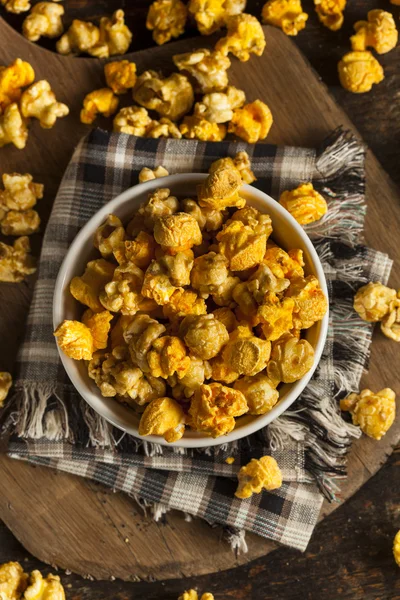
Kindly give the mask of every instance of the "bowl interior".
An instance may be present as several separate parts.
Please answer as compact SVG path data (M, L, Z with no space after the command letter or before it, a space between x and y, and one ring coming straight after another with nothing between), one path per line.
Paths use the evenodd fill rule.
M88 261L99 255L93 247L93 236L95 231L104 221L110 213L117 215L124 223L147 197L148 193L160 187L168 187L173 195L180 197L193 197L196 193L196 186L207 176L203 174L169 175L161 180L155 180L132 187L107 204L91 218L78 234L69 249L60 269L55 288L53 310L53 321L56 328L63 319L80 319L84 309L69 293L69 283L74 276L82 274ZM315 359L313 367L302 379L292 384L285 384L280 387L280 399L273 409L265 415L240 417L234 430L222 438L213 439L209 436L188 430L182 439L172 444L167 444L160 436L146 436L146 440L171 446L199 448L233 441L256 431L268 424L290 406L308 383L320 359L327 334L328 314L325 318L306 331L305 337L315 349ZM248 204L271 216L273 228L273 240L284 249L299 248L304 251L305 269L306 274L314 274L318 279L322 289L327 296L326 280L317 254L309 238L291 215L269 196L257 189L248 185L244 185L241 192ZM88 376L86 365L81 361L74 361L59 350L62 362L73 384L82 397L99 413L112 424L138 438L138 416L128 407L111 398L104 398L95 384Z

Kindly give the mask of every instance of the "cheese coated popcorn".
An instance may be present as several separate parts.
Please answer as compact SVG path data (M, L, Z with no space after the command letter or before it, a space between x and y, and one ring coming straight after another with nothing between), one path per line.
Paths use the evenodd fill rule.
M265 46L265 39L263 30L257 18L248 14L242 13L237 15L231 16L226 19L227 32L227 36L218 40L215 49L226 55L230 53L234 54L240 61L245 62L249 60L252 53L258 56L262 56Z
M253 144L261 140L266 138L272 125L273 121L272 113L267 105L259 100L255 101L242 107L234 111L233 117L228 127L228 132L234 134L243 139L247 142Z
M246 399L249 409L249 414L256 415L260 415L268 413L273 408L277 402L279 397L279 392L274 388L276 387L269 377L261 373L260 373L252 377L242 377L234 383L234 388L242 392Z
M219 243L219 251L228 259L229 263L230 269L234 271L241 271L257 265L261 263L265 254L266 244L266 234L255 235L251 228L240 221L234 221L224 226L223 230L217 234L217 239Z
M228 333L232 333L238 326L238 322L234 313L230 308L226 307L222 307L214 310L213 313L214 317L224 324L228 332Z
M115 113L118 107L119 100L113 92L113 91L108 88L100 88L102 89L95 90L86 95L83 102L83 108L80 113L80 119L82 123L88 124L92 124L98 115L101 114L108 117Z
M121 266L127 263L132 263L142 269L147 269L150 264L155 257L156 244L153 237L144 231L140 231L134 240L124 240L114 246L113 252L116 259Z
M40 2L35 4L30 13L23 22L22 29L24 37L33 42L38 41L41 37L54 38L59 36L63 33L64 29L61 17L64 13L64 8L62 5L51 2Z
M395 393L390 388L386 388L376 393L368 389L361 391L360 394L353 393L339 403L342 411L349 411L352 416L353 424L359 425L362 431L368 436L378 440L382 438L393 424L396 412Z
M26 276L33 274L36 270L35 261L30 254L30 248L29 237L23 236L15 240L13 246L10 246L0 241L0 281L7 282L20 282L24 280Z
M10 373L6 372L0 372L0 408L2 407L8 395L8 393L12 385L12 377ZM0 595L1 593L1 566L0 568Z
M221 254L218 254L214 252L210 252L195 259L192 271L191 272L191 284L193 288L199 292L202 297L207 298L209 294L218 294L221 285L223 285L229 274L228 268L229 262L227 258Z
M104 290L105 286L113 279L115 269L115 265L103 259L97 259L88 262L83 276L77 276L72 279L70 285L70 293L76 300L90 308L95 312L99 312L105 310L99 299L100 292Z
M305 183L292 190L283 192L280 197L279 202L296 220L299 224L304 225L317 221L327 212L328 208L327 204L323 196L313 189L313 183Z
M120 61L115 61L107 63L104 67L104 72L107 86L117 95L125 94L130 89L134 87L137 78L136 73L136 64L127 60L122 60Z
M271 270L274 275L278 278L286 278L291 279L295 277L303 277L304 273L303 266L304 266L303 253L301 250L290 250L288 253L281 248L275 246L267 248L263 261Z
M299 339L289 334L285 334L274 343L272 348L271 357L267 369L268 376L273 383L277 382L291 383L300 379L312 368L314 361L314 350L310 343L304 339Z
M297 35L301 30L305 28L308 17L307 13L303 12L301 2L300 0L270 0L263 6L262 13L263 22L281 28L285 34L292 36Z
M104 224L97 228L94 237L94 245L100 252L103 258L109 258L125 239L125 231L119 218L114 215L110 214Z
M146 28L153 31L153 40L159 45L166 43L172 38L178 38L184 31L187 18L187 9L185 4L179 0L155 0L150 6L147 16L146 24Z
M57 52L63 55L77 55L84 52L89 52L98 43L100 36L100 29L92 23L74 19L71 25L64 35L57 41L56 46Z
M383 68L369 51L352 51L343 56L338 65L338 70L340 82L345 90L355 93L364 93L370 91L373 85L381 82L384 78Z
M195 91L205 94L215 92L222 92L228 87L228 78L227 71L231 64L230 59L219 51L211 51L208 49L200 49L189 53L178 54L173 57L174 62L179 71L183 71L189 75L194 81Z
M188 315L199 315L207 313L207 308L204 299L200 298L195 292L185 289L176 289L170 298L168 303L163 306L163 316L173 321L177 318L182 318Z
M170 443L178 441L182 437L185 430L184 421L184 413L180 405L174 399L167 397L160 397L152 401L146 408L141 418L139 425L139 435L143 436L152 435L162 435L166 441Z
M239 483L235 495L237 498L244 499L250 498L255 493L260 493L263 489L270 491L281 487L282 483L282 473L275 459L269 456L264 456L259 459L253 459L246 465L241 468L238 474L238 479Z
M108 346L108 336L110 329L110 322L113 318L113 315L108 311L94 312L90 309L87 309L82 316L82 323L88 327L91 333L93 341L93 351L104 349Z
M270 292L265 295L262 303L259 307L257 313L257 321L261 323L261 329L266 340L274 341L278 339L285 333L293 328L293 312L295 305L293 298L285 298L281 299L274 293Z
M17 58L14 62L7 66L0 66L0 115L6 107L20 99L22 92L22 88L33 83L35 76L32 66L27 62Z
M24 573L22 566L16 562L8 562L0 565L0 597L6 600L19 600L21 596L24 592L27 586L28 575Z
M217 164L210 172L207 178L198 188L199 203L201 207L206 207L218 210L222 210L228 207L235 206L242 208L245 204L245 200L239 196L239 192L242 185L242 179L239 171L228 164Z
M38 231L40 224L40 218L37 211L30 209L23 212L11 210L9 211L0 222L1 233L4 235L17 236L23 236L30 235Z
M340 29L344 20L343 12L346 5L346 0L314 0L315 8L317 14L320 21L324 26L333 31L336 31Z
M383 54L395 48L398 40L398 33L394 19L392 14L383 10L377 9L368 12L368 21L359 21L354 24L355 33L350 39L353 51L365 51L367 47L373 47L378 54Z
M199 32L203 35L209 35L219 29L224 25L226 15L224 6L225 0L189 0L188 11L194 16Z
M184 117L184 118L179 128L182 135L188 139L197 139L203 141L222 141L226 135L226 128L224 125L211 122L204 118L196 115L192 115Z
M397 301L392 309L383 319L381 323L381 330L384 335L389 338L397 342L400 342L400 301Z
M29 584L24 594L24 600L65 600L65 596L64 589L60 581L60 577L50 574L45 578L43 578L41 573L37 570L31 572Z
M393 546L393 552L395 560L395 561L399 567L400 565L400 531L398 531L394 539Z
M152 121L145 108L136 106L123 107L119 112L118 112L113 121L113 132L120 132L141 137L145 135Z
M151 349L148 353L147 358L151 374L155 377L161 377L166 379L176 373L178 378L182 378L186 373L190 366L190 359L186 351L185 345L177 336L163 336L154 341Z
M210 360L209 364L211 368L211 378L215 381L227 384L231 384L239 378L239 373L236 372L230 365L226 363L222 355L220 354Z
M229 157L226 157L213 162L210 168L210 173L215 172L225 168L238 170L243 182L249 184L255 181L256 177L252 171L249 156L244 150L236 154L233 158ZM250 210L254 210L257 213L256 209L251 209L251 207L246 207ZM237 92L241 91L234 88Z
M315 323L323 318L328 308L328 304L327 299L320 287L317 277L310 275L305 278L299 277L293 278L289 287L286 292L286 297L294 299L293 320L293 324L295 328L302 329L307 329Z
M179 596L178 600L214 600L214 598L213 594L206 592L199 597L198 593L193 589L189 589L191 590L186 591L180 596Z
M233 213L231 217L231 221L241 221L245 225L250 226L257 235L265 234L267 238L271 235L272 231L272 222L270 216L267 214L260 213L255 207L246 206L242 209L238 210Z
M169 77L164 78L154 71L146 71L138 77L133 93L134 100L139 104L150 110L154 110L159 113L161 117L166 117L174 121L178 120L184 115L189 112L193 104L194 98L193 88L186 76L176 73L171 74Z
M236 372L240 375L254 376L265 368L270 357L271 351L271 343L255 336L250 327L243 325L239 325L237 329L229 335L229 340L223 350L222 355L225 362Z
M73 320L64 320L57 328L54 333L59 346L67 356L76 360L91 360L94 349L93 338L90 329L83 323Z
M100 292L99 299L104 308L112 312L120 312L126 315L133 315L140 309L140 305L143 299L141 292L144 276L143 271L133 264L130 263L117 267L114 272L113 279L105 285L104 290Z
M44 79L33 84L22 93L20 104L21 114L26 118L33 117L39 120L41 127L46 128L53 128L57 118L61 118L69 114L69 108L63 103L57 102L56 97L49 83Z
M0 2L5 8L9 13L19 14L23 12L27 12L31 7L29 0L0 0Z
M180 251L189 249L194 245L200 244L202 240L202 235L196 219L192 216L186 213L178 212L171 215L162 216L155 222L154 229L154 237L157 243L161 245L163 249L168 249L172 254Z
M6 107L4 113L0 117L0 148L7 144L12 143L16 148L21 149L25 147L28 136L28 131L26 122L21 113L17 103L12 103Z
M219 383L212 383L208 385L204 384L194 393L189 410L190 425L196 431L202 431L209 434L214 438L230 433L235 427L235 418L247 413L248 409L245 397L240 391L230 388Z
M204 315L190 315L185 317L180 326L179 333L183 338L191 353L197 357L207 361L218 354L223 346L229 341L229 335L223 323L215 318L213 314L206 314Z
M100 20L98 42L87 50L90 55L100 58L107 58L110 56L124 54L128 51L132 38L132 34L124 20L124 11L120 9L113 13L112 17L102 17Z
M360 287L355 295L353 305L355 310L364 321L371 322L376 322L380 321L391 311L392 307L396 300L396 290L390 288L378 282L370 282L367 285Z
M196 103L194 109L195 116L201 117L212 123L225 123L231 120L233 116L233 110L244 105L246 99L244 91L238 89L233 86L229 86L225 92L215 92L204 95L201 101Z

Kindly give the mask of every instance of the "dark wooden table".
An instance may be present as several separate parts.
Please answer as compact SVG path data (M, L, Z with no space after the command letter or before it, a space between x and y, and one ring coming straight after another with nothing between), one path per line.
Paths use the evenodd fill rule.
M91 582L75 576L60 573L65 584L68 600L127 600L133 598L140 600L175 600L182 590L195 585L201 590L214 592L216 600L238 599L270 600L320 600L357 599L372 600L400 600L400 584L399 571L392 558L391 548L393 536L400 527L400 479L398 475L399 450L396 450L378 474L369 481L354 497L317 527L307 552L303 554L283 548L246 566L214 576L206 576L195 579L152 583ZM368 10L378 7L393 11L398 22L400 9L389 4L389 0L349 0L344 27L336 34L320 26L312 8L313 0L303 0L303 7L310 15L306 30L299 35L296 41L337 101L345 110L392 178L400 184L399 160L400 156L400 47L379 58L385 70L386 79L369 94L353 95L346 92L338 85L336 70L337 61L348 49L353 22L366 16ZM127 20L135 34L132 50L152 46L151 36L143 27L149 0L126 1L118 3L127 12ZM27 554L6 528L0 526L0 561L20 560L28 571L38 567L48 573L49 568ZM89 18L110 12L115 2L103 0L79 2L75 0L67 2L69 18L80 15ZM255 0L248 0L248 12L259 15L263 2ZM19 29L22 18L12 16L9 20ZM197 33L191 29L186 35L192 36Z

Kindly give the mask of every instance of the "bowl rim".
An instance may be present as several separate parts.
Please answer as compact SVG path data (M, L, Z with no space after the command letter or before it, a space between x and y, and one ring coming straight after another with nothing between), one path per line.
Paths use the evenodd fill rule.
M56 342L57 350L64 368L72 384L83 399L103 418L117 428L141 440L169 447L200 448L221 445L238 440L260 430L284 413L296 400L306 387L318 366L327 338L329 318L329 301L328 309L324 317L320 322L320 331L314 349L314 365L301 379L294 382L286 397L264 415L259 415L250 423L223 436L215 438L206 435L193 438L182 438L176 442L168 443L161 435L140 436L135 425L123 424L116 418L102 414L100 392L93 400L92 393L76 375L72 367L75 361L64 354ZM147 182L139 183L125 190L105 204L89 219L76 235L63 258L55 283L53 298L53 324L54 330L63 321L62 311L64 290L67 277L67 272L74 261L74 255L93 233L97 227L103 223L107 215L112 213L120 205L138 195L161 186L158 178ZM310 257L321 288L325 295L329 299L327 284L321 262L313 244L306 232L290 213L273 198L261 190L248 184L243 184L242 191L254 196L267 205L273 201L274 208L302 238L302 242ZM171 188L183 179L189 183L199 182L208 176L204 173L180 173L162 177L162 187Z

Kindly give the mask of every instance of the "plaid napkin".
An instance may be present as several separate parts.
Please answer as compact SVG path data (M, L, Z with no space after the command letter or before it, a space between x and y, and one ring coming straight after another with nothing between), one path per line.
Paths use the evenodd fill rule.
M347 132L335 132L319 152L311 149L272 146L267 144L250 145L234 142L208 143L185 140L155 140L94 130L77 147L62 181L45 234L37 282L28 320L25 339L19 354L15 392L2 415L2 436L8 435L8 455L86 477L125 492L153 508L155 518L172 508L203 518L211 524L222 524L231 537L232 544L245 549L244 531L248 530L275 541L304 550L316 523L324 495L333 499L336 487L334 479L345 475L345 455L359 430L341 418L336 400L350 390L357 390L362 371L367 362L372 327L359 319L352 309L352 298L357 287L371 280L387 281L392 263L387 256L361 245L364 214L364 147ZM304 181L311 181L328 198L329 212L323 219L307 228L322 261L329 285L331 322L324 354L310 384L290 410L262 431L240 441L202 450L171 449L140 441L112 427L91 409L73 388L60 362L53 335L52 302L55 280L66 251L79 230L102 205L137 182L140 168L162 165L170 172L204 172L218 157L231 156L241 150L248 151L257 180L255 185L274 197ZM234 497L237 473L241 465L264 454L273 454L282 468L284 483L280 489L241 501ZM232 466L225 463L228 454L237 458Z

